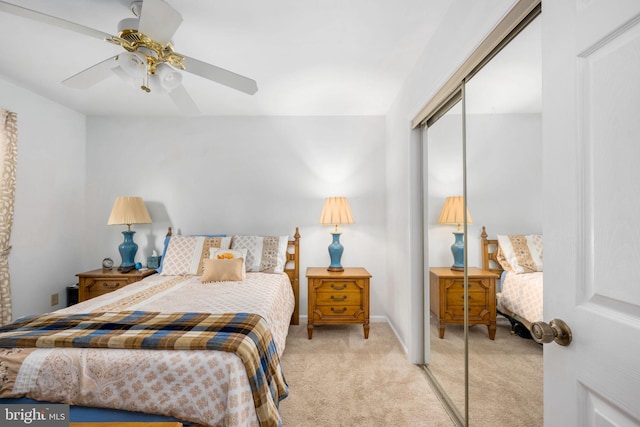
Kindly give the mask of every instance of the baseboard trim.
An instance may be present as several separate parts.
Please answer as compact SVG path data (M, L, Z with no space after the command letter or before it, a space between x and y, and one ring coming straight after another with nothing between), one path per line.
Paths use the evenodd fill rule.
M385 316L370 316L370 323L389 323L388 318ZM300 314L299 319L300 324L305 323L307 322L308 316L306 315L301 315Z

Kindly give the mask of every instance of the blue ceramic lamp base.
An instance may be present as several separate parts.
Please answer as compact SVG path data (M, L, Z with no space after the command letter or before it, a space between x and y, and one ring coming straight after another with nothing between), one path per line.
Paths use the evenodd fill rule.
M454 262L452 266L451 265L451 270L458 271L464 271L464 243L463 239L464 233L460 232L452 232L455 236L455 242L451 246L451 250L454 258Z
M122 259L122 262L119 268L134 267L136 262L134 261L138 246L137 244L133 242L133 236L135 233L135 231L123 231L124 239L123 243L120 244L118 248Z
M341 233L332 233L333 239L332 243L328 246L329 256L330 254L331 263L327 270L334 272L340 272L345 271L341 264L341 258L344 249L342 245L339 240Z

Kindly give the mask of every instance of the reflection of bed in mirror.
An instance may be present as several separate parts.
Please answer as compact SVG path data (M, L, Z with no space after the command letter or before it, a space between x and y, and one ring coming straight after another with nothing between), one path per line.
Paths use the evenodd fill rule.
M498 235L496 239L490 239L483 225L481 239L483 269L492 271L500 275L500 279L496 285L496 302L497 312L505 317L511 322L512 332L524 338L530 338L531 324L543 320L543 287L542 256L543 250L542 235Z

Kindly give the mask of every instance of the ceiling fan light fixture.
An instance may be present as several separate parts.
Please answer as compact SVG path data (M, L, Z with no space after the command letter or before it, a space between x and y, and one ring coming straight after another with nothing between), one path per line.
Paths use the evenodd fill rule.
M159 78L160 83L165 90L169 92L174 89L181 84L183 76L180 72L176 70L168 64L164 63L160 63L156 68L156 74Z
M147 73L147 61L145 55L138 52L124 52L118 56L119 65L125 73L129 76L134 79L142 79Z
M162 84L160 77L156 74L150 74L147 79L147 83L146 87L148 88L150 93L161 94L166 92L166 91Z

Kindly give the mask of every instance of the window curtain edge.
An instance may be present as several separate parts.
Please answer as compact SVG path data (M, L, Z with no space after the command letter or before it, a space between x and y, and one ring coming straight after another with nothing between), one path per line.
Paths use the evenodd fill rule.
M9 263L10 243L14 214L15 187L16 177L17 149L17 114L0 108L0 122L2 126L0 130L0 245L0 326L11 322L12 318L11 284L10 280Z

